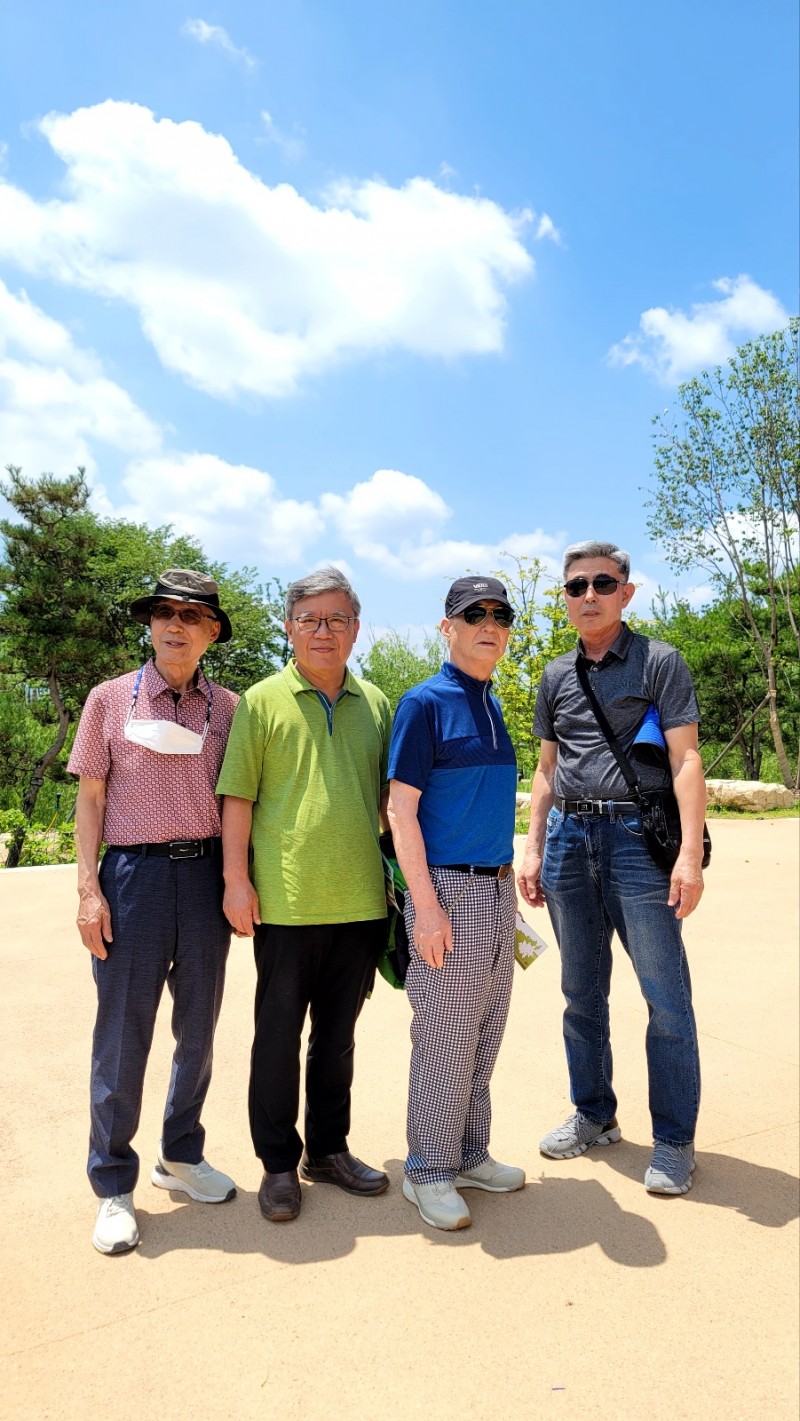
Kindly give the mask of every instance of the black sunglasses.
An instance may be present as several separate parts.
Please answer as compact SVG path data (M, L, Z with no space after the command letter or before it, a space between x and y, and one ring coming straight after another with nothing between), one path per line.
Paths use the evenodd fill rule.
M600 574L591 579L591 586L596 593L601 596L608 596L613 594L618 586L625 585L625 579L617 579L608 574ZM569 598L579 598L585 595L590 585L590 580L583 576L578 576L567 581L564 585L564 590Z
M480 605L475 605L467 608L460 614L468 625L472 626L481 624L490 614L497 625L503 628L510 628L514 621L514 612L508 608L502 607L488 609Z

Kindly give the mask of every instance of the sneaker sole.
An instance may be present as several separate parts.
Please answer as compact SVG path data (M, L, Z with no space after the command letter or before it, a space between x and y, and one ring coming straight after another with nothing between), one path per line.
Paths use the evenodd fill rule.
M406 1183L404 1179L403 1190L404 1198L415 1206L424 1222L430 1226L442 1231L456 1231L469 1227L472 1221L469 1213L466 1218L461 1218L452 1222L438 1222L426 1215L414 1192L406 1192Z
M224 1195L212 1196L201 1194L185 1182L163 1170L158 1165L153 1168L151 1175L151 1183L157 1187L170 1191L183 1192L196 1202L212 1204L218 1204L231 1201L236 1195L236 1186Z
M544 1142L540 1142L539 1149L541 1155L553 1159L568 1159L578 1157L594 1145L599 1145L603 1146L618 1142L621 1138L621 1130L618 1126L604 1132L595 1139L585 1144L578 1145L573 1148L557 1152L544 1148Z
M516 1192L525 1187L526 1182L525 1178L518 1184L506 1185L484 1182L464 1176L458 1176L455 1181L454 1186L457 1190L464 1188L472 1188L494 1193L505 1193Z
M92 1244L96 1250L105 1256L111 1256L126 1253L132 1251L138 1246L140 1239L138 1233L135 1240L131 1243L120 1241L110 1246L104 1246L94 1235L92 1238Z

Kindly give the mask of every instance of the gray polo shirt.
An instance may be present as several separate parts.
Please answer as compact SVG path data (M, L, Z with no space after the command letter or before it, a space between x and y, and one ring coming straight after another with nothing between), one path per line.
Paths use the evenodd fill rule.
M599 664L587 661L592 687L625 753L630 753L632 740L650 704L656 706L663 731L699 722L699 707L688 668L679 652L669 644L635 633L624 623L620 635ZM627 799L631 795L577 678L576 661L583 652L580 642L576 649L553 660L545 667L536 701L533 730L535 736L558 743L558 757L554 783L555 794L567 798ZM638 747L631 757L643 789L669 787L671 779L666 753L650 749L640 752Z

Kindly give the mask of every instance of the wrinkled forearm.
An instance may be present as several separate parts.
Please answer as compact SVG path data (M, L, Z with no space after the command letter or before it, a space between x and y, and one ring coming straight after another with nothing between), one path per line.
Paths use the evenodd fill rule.
M698 860L702 859L703 847L703 835L707 798L701 759L698 750L690 749L683 756L677 765L671 762L674 789L679 809L682 837L682 852L687 855L696 856Z

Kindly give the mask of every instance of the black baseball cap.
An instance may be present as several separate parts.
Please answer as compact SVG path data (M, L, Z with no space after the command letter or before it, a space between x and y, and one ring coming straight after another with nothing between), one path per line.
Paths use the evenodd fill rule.
M491 576L475 576L458 578L450 587L445 602L445 616L453 617L472 605L481 601L496 601L513 612L513 608L510 602L505 588L499 580Z

